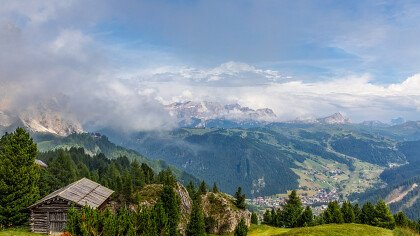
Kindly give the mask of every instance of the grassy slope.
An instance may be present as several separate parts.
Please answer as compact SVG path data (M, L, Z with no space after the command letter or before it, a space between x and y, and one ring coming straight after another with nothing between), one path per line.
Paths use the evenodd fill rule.
M409 230L403 229L398 228L392 231L392 230L385 229L366 225L354 224L344 224L338 225L333 224L329 225L324 225L312 227L290 229L280 228L273 227L265 225L253 225L250 227L248 235L251 236L269 236L273 235L284 236L302 236L306 235L313 236L375 236L379 235L384 236L414 236L418 235Z
M289 231L291 229L273 227L265 225L252 225L249 229L248 236L268 236L282 234Z
M0 236L22 236L26 235L33 236L39 236L44 234L40 234L29 232L28 229L12 228L14 229L0 230Z
M393 236L393 231L385 229L366 225L352 224L342 224L338 225L332 224L330 225L324 225L312 227L291 229L291 230L283 234L278 234L285 236L298 236L302 235L315 236L325 236L329 235L334 236L357 236L361 235L368 236L375 236L379 235L384 236Z
M289 229L272 227L265 225L252 225L249 230L248 236L270 236L274 235L285 236L302 236L306 235L313 236L376 236L414 236L418 235L409 230L403 229L398 228L393 231L381 228L366 225L354 224L344 224L338 225L333 224L329 225L324 225L312 227L302 228ZM15 228L17 229L11 229L0 231L0 236L21 236L25 235L34 236L39 236L43 234L32 233L25 229Z

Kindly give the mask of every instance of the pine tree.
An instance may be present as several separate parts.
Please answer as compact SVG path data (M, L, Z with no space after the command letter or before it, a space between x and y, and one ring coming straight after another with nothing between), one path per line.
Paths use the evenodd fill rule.
M143 163L141 164L141 168L145 177L145 184L149 184L153 183L155 178L155 174L154 172L147 164Z
M213 187L212 192L215 193L219 193L219 190L217 185L215 181Z
M158 235L169 235L169 231L168 216L165 210L161 201L158 201L153 208L152 213L152 219L151 219L154 225L155 231Z
M201 205L201 197L199 196L193 204L189 222L187 226L186 233L187 236L202 236L206 235L204 215Z
M338 224L344 223L344 221L343 216L341 212L340 207L337 201L333 201L328 204L327 208L324 212L323 214L324 222L327 224L335 223Z
M242 190L239 186L235 194L235 200L236 198L235 205L240 209L246 209L245 196L245 194L242 194Z
M376 213L374 219L374 225L377 226L384 228L393 229L395 228L395 221L393 216L389 208L383 200L379 200L375 207L375 209Z
M37 200L39 196L38 182L40 177L38 168L35 163L35 158L37 154L37 147L27 132L22 128L17 128L15 132L8 134L7 132L0 140L0 226L11 226L20 225L27 221L28 217L27 208Z
M314 217L312 210L308 205L303 212L301 216L299 221L299 225L300 227L305 226L311 226L313 225Z
M288 228L297 227L299 224L299 219L302 213L303 209L301 201L298 195L297 194L296 190L293 190L289 196L289 197L286 203L283 207L282 214L282 221L284 222L284 226Z
M285 227L285 217L284 213L281 208L278 208L275 212L274 210L272 211L273 217L273 221L272 225L278 227Z
M247 227L243 218L242 217L239 223L235 229L234 234L234 236L246 236L248 232L248 227Z
M269 225L271 225L272 220L271 215L271 214L270 210L267 209L264 214L263 217L263 223Z
M145 184L145 177L140 165L137 160L134 160L131 164L131 166L130 173L133 179L132 180L133 184L133 188L138 189L142 188Z
M348 201L344 201L341 208L341 212L343 216L344 222L345 223L354 223L355 221L355 214L354 214L352 206L350 202Z
M123 202L127 204L128 204L132 201L133 187L132 177L129 172L126 172L122 177L122 186L121 193L123 198Z
M198 195L205 195L207 192L207 185L203 180L200 184L198 191Z
M167 168L159 173L157 178L159 183L166 185L175 186L176 180L176 179L171 170L169 169L171 168Z
M252 224L258 225L259 221L258 223L258 217L256 213L254 212L252 212L251 217L251 224Z
M186 185L187 193L188 191L190 197L193 201L195 200L197 196L197 192L195 188L194 184L191 180L187 186Z
M375 225L374 219L376 214L376 212L375 208L372 203L368 202L366 202L362 207L360 217L360 221L362 224Z
M176 193L175 192L173 186L164 184L163 190L161 195L161 199L163 207L164 208L168 218L169 235L174 236L179 235L177 227L180 220L180 200Z
M397 226L402 227L407 227L409 223L409 220L407 216L401 211L399 212L398 213L394 215L395 222Z
M361 209L360 209L358 204L356 202L352 207L352 208L355 218L354 222L357 223L361 223Z

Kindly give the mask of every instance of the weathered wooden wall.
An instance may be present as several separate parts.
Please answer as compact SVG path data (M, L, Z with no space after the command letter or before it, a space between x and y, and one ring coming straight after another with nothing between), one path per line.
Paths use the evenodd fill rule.
M31 209L31 214L30 219L31 231L41 233L56 232L61 232L64 230L67 220L67 214L68 210L71 206L71 202L57 197L44 202Z

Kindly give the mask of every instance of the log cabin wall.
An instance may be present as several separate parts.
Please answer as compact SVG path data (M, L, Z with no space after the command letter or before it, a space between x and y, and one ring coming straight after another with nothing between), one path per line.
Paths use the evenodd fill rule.
M67 213L70 207L72 207L72 203L70 201L56 197L40 204L36 206L31 209L30 224L32 232L43 233L56 232L60 232L64 231L66 225L67 219Z

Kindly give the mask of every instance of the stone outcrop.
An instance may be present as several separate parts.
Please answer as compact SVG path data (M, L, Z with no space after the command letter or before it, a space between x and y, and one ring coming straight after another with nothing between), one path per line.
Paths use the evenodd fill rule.
M234 231L237 225L242 217L244 219L247 226L250 226L251 220L251 212L237 208L234 204L234 198L230 196L223 193L214 193L210 192L203 196L202 197L202 204L206 220L207 229L210 233L215 234L221 234L230 233Z

